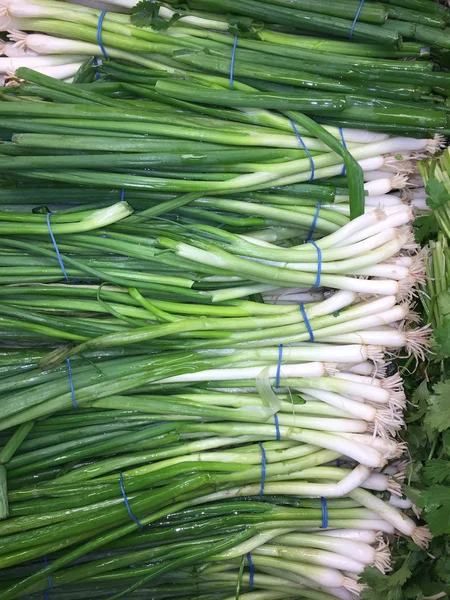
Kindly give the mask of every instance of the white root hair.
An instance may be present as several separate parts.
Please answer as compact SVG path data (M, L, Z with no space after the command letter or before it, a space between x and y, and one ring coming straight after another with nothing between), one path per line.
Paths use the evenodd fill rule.
M424 361L426 358L426 354L430 347L430 341L432 333L432 329L430 325L427 325L423 327L412 329L405 332L406 348L409 356L413 355L417 359Z
M396 174L395 176L391 178L391 183L392 189L396 189L400 190L405 188L408 185L409 179L407 175L400 174Z
M9 71L5 76L5 87L17 87L21 85L22 83L26 83L24 79L20 79L15 76L14 71Z
M395 481L392 477L388 477L388 490L393 496L397 497L401 497L402 495L402 487L400 482Z
M396 465L396 470L394 474L392 476L397 480L401 482L404 482L406 478L407 469L409 465L409 461L403 460L405 461L399 461Z
M403 251L411 252L415 254L419 251L420 245L416 241L414 235L414 231L411 225L403 225L398 231L398 235L405 237L402 247ZM412 209L411 214L412 219L416 218L415 217L415 213Z
M381 386L387 390L394 391L398 391L402 392L404 397L403 379L398 372L388 377L381 381Z
M389 155L384 155L384 170L395 173L398 175L401 174L408 175L413 173L416 169L415 165L412 161L408 160L396 160L395 156Z
M381 363L375 363L374 368L372 375L373 379L382 379L386 378L388 364L384 361Z
M381 539L379 540L375 549L375 554L374 567L381 571L382 573L386 573L392 571L392 557L390 549L389 544L385 539L383 535L381 535Z
M358 597L364 588L367 587L362 584L361 584L349 577L344 577L342 587L350 592L356 594Z
M407 302L408 304L414 300L417 294L417 290L416 279L413 275L409 275L398 282L398 292L397 297L400 302Z
M411 309L410 309L405 317L403 321L403 328L406 329L412 324L416 325L421 322L421 316L415 311Z
M395 437L398 431L404 427L405 423L403 417L403 411L399 408L395 408L391 406L377 409L375 418L373 422L368 424L369 431L373 432L373 435L384 439L392 437Z
M25 50L27 49L26 42L28 35L27 33L17 29L9 29L7 38L11 41L16 43L14 44L20 49Z
M381 387L389 391L389 407L393 410L403 410L406 405L406 395L404 391L403 381L398 372L393 375L380 380Z
M324 368L326 375L330 376L334 376L339 372L338 365L337 363L333 363L328 362L324 363Z
M367 347L367 353L368 359L375 363L374 370L376 370L376 373L379 373L379 369L385 366L384 356L384 352L381 346L369 345Z
M433 537L427 526L423 526L421 527L417 527L411 537L412 537L414 543L423 548L428 548L430 542L432 541Z
M446 147L446 143L444 135L436 134L433 139L428 140L428 142L425 148L425 151L431 154L434 154L438 152Z
M6 31L11 21L11 17L9 13L8 6L8 0L0 0L0 31Z
M405 442L397 442L396 454L390 458L400 458L405 455L408 449L408 444Z

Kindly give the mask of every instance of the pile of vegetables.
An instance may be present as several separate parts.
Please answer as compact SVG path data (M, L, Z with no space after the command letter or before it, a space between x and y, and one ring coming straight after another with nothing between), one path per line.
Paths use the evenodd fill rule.
M449 9L430 0L379 2L302 0L194 0L187 2L86 2L87 6L53 0L0 0L1 70L5 77L0 102L0 598L172 598L204 600L366 599L441 598L448 593L446 541L434 536L450 532L440 521L448 512L446 436L448 332L450 154L440 153L450 132Z
M450 320L449 299L449 245L448 213L450 202L450 153L448 149L437 159L423 161L418 165L424 186L414 189L415 201L420 210L417 220L416 238L422 242L427 262L427 281L422 284L417 308L421 313L421 320L432 324L433 334L431 351L416 365L407 360L400 361L400 368L411 403L406 414L407 428L402 434L402 438L407 441L410 455L414 459L407 469L404 491L415 504L434 536L427 553L420 548L402 541L398 543L394 555L394 574L383 575L373 568L363 576L372 589L364 591L364 596L371 600L383 594L390 600L396 598L403 600L412 596L445 598L450 594L449 579L449 557L448 548L450 497L449 478L450 474L449 449L450 410L449 403L450 394L449 363L450 350L449 341Z

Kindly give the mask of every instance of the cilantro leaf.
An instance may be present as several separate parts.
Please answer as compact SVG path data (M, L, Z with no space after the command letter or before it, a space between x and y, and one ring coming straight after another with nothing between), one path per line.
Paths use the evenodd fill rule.
M450 487L436 485L422 492L418 501L418 505L425 510L427 521L432 534L438 536L446 533L450 533Z
M424 473L427 480L434 484L438 484L443 483L446 479L450 477L450 461L445 460L441 459L435 459L427 462L424 469Z
M450 585L450 558L441 558L438 562L436 567L437 573L441 580L448 585Z
M450 431L446 431L442 436L443 451L446 456L450 456Z
M138 27L142 27L151 26L153 20L155 16L159 15L159 6L147 0L140 0L131 10L131 22L134 26Z
M425 418L425 423L431 427L439 431L443 431L450 428L450 379L444 382L441 382L434 386L433 391L428 402L428 412Z
M229 32L234 35L245 38L250 38L255 37L258 33L264 29L264 23L254 21L251 17L247 17L240 15L239 16L233 15L228 15L227 20L229 24Z
M360 577L359 582L367 585L368 587L362 591L361 596L364 600L380 600L380 598L386 598L386 593L389 588L388 583L388 576L384 575L377 569L373 567L370 567L365 569Z
M382 574L378 569L370 567L365 569L360 578L360 582L364 583L369 587L361 592L361 597L365 600L402 600L404 597L403 592L404 586L411 576L412 572L408 566L409 560L409 556L400 568L391 575Z
M168 21L159 15L160 5L146 0L141 0L131 9L131 21L133 25L140 28L145 27L151 27L157 31L163 31L169 28L171 25L184 16L184 14L179 11L172 16Z
M153 29L157 31L165 31L177 21L186 15L179 13L175 13L168 21L163 18L158 16L153 19L152 24Z
M442 355L446 356L450 356L450 318L444 318L442 324L434 330L434 338L438 348Z
M416 242L421 243L433 236L431 235L439 232L439 226L436 217L433 212L430 216L421 216L416 219L414 224L416 228L415 235Z
M389 587L399 586L403 586L411 576L412 572L409 567L409 558L407 558L401 567L389 577Z
M407 485L403 485L402 490L405 496L415 504L417 505L420 501L420 496L421 492L417 489Z
M435 179L431 179L428 183L426 187L426 191L428 196L426 201L428 206L433 210L437 209L445 204L450 201L450 196L448 192L444 183Z
M419 420L423 418L429 408L427 403L430 393L428 387L428 382L424 379L420 385L416 388L412 396L412 405L417 409L408 415L406 419L407 423L412 423Z

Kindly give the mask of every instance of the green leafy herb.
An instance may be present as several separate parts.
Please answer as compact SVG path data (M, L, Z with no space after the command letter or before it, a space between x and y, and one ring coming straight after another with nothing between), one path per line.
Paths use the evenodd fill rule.
M450 533L450 487L444 486L434 486L422 492L420 496L419 503L420 507L425 510L426 518L433 535L440 535Z
M131 21L133 25L140 28L145 27L150 27L157 31L162 31L166 30L177 21L184 16L184 12L178 12L173 14L171 18L167 20L160 16L159 12L160 10L160 5L148 1L150 0L141 0L131 9Z
M444 483L446 479L450 478L450 461L442 459L435 459L427 462L424 469L424 475L427 481L433 484L439 484Z
M426 188L427 196L427 204L431 209L435 210L444 205L450 201L450 196L443 182L433 179L428 182Z
M450 428L450 380L439 383L433 387L433 392L430 396L428 403L428 411L425 420L427 424L438 431L442 432L446 429Z

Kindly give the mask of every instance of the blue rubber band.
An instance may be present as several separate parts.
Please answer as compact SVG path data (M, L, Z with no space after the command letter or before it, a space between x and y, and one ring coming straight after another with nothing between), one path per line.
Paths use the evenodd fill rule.
M278 416L275 412L274 417L275 424L276 430L276 440L279 441L280 441L281 437L279 425L279 421Z
M313 331L309 320L303 303L299 303L299 307L306 327L310 337L310 341L312 344L315 340L314 332Z
M276 378L275 387L278 388L280 387L281 371L281 367L283 355L283 345L281 344L280 343L279 348L278 361L276 374Z
M329 518L328 513L327 500L323 497L321 497L322 513L322 523L321 528L323 529L327 529L328 527Z
M48 587L48 589L53 590L53 586L51 581L51 577L49 574L47 577ZM44 557L44 562L45 566L48 566L49 564L46 554Z
M127 511L130 517L138 526L141 530L144 527L139 521L133 514L126 494L123 482L123 475L121 471L120 473L120 481L119 479L121 492L126 506Z
M347 151L347 146L344 135L342 127L339 127L339 130L343 146ZM344 163L343 169L341 173L341 176L344 176L346 173L346 168Z
M339 467L341 466L341 462L340 459L337 459L336 462L336 466Z
M48 214L47 212L46 219L48 228L51 239L54 246L57 257L59 264L64 276L67 281L70 281L69 277L65 268L60 252L54 235L52 229L50 221L51 213L50 211Z
M93 64L96 69L99 65L97 58L97 57L94 56L93 59ZM100 79L101 74L97 71L95 75L95 77L97 80Z
M255 568L252 560L251 553L247 553L247 559L250 571L249 586L250 590L252 589L254 584Z
M70 359L67 359L68 372L69 376L70 385L71 389L71 393L73 405L75 409L79 409L78 408L76 400L75 390L73 381L73 377Z
M125 199L125 190L126 189L122 188L121 193L121 201L123 202ZM151 1L153 0L148 0Z
M311 289L315 289L319 288L321 284L322 266L322 252L321 250L316 243L312 240L311 240L307 243L310 243L316 248L318 257L318 261L317 276L316 281L314 285Z
M361 2L356 14L355 18L352 25L349 37L352 39L354 31L356 25L363 7L365 0L361 0Z
M97 35L97 41L100 48L105 59L109 58L108 57L107 53L102 41L102 27L104 18L106 14L107 10L106 9L101 12L98 22Z
M297 128L293 120L291 119L290 118L290 122L293 129L298 139L306 153L310 161L311 167L311 176L309 180L309 181L313 181L315 176L315 166L313 158L311 154L299 133Z
M320 211L322 207L322 201L319 201L318 203L316 212L309 232L305 241L310 242L314 233L318 220Z
M266 473L267 459L265 450L261 442L257 443L260 447L262 455L262 467L261 484L259 494L261 497L264 493L265 483Z
M234 40L231 59L230 72L230 89L233 89L234 77L234 71L236 54L237 48L238 38L237 34L234 38Z

